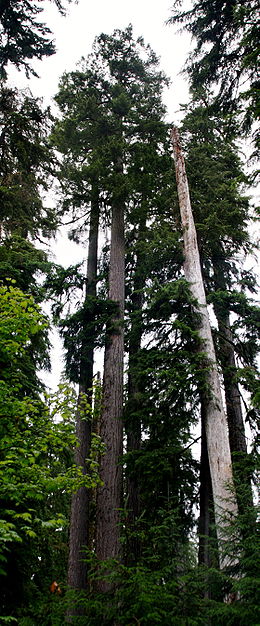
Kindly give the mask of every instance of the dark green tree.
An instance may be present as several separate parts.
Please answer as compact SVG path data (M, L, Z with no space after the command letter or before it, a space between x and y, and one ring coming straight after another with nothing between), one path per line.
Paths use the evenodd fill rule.
M222 108L225 112L233 113L242 107L244 131L250 129L258 117L259 111L258 97L259 83L258 60L259 36L259 18L257 1L250 2L246 0L231 0L193 1L191 8L187 9L182 6L183 3L178 1L174 3L172 16L169 22L182 25L192 36L195 40L195 47L187 61L187 71L190 78L192 89L198 90L208 88L212 85L217 85L217 93L215 97L215 104L218 110Z
M150 49L145 47L141 39L136 44L132 38L132 31L129 27L124 33L116 31L111 38L103 35L95 41L95 53L89 57L82 70L64 77L57 100L63 112L63 119L57 125L54 133L62 150L64 145L68 146L69 152L64 162L62 177L65 200L63 206L70 205L75 211L85 203L85 212L89 201L91 182L95 174L100 193L102 207L124 204L122 194L128 199L126 213L130 213L141 192L141 186L137 187L137 166L140 160L141 145L146 145L146 155L157 124L160 134L162 127L156 108L162 113L162 106L155 92L159 82L163 83L164 79L160 74L152 73L152 68L158 62ZM145 121L149 105L152 116L151 121ZM139 55L142 49L147 57L143 62ZM136 154L135 175L131 162ZM145 165L145 151L141 159ZM125 168L119 171L116 167ZM73 154L73 164L70 162ZM102 532L102 536L108 535Z
M1 224L0 273L2 281L8 278L15 279L18 285L26 292L31 291L37 299L41 299L43 293L35 281L38 272L47 270L47 257L43 250L35 247L35 241L51 235L55 231L56 221L54 210L46 206L43 196L47 190L51 179L51 172L54 165L54 160L52 152L47 144L47 135L50 123L50 112L42 110L41 103L32 97L30 93L21 94L17 91L3 86L0 96L0 172Z
M254 463L248 453L242 404L241 390L239 383L243 385L243 378L240 373L244 367L251 369L253 378L256 365L257 343L257 330L255 322L257 313L256 305L250 298L250 290L254 291L254 275L243 271L243 256L253 251L248 229L253 216L253 211L245 194L249 182L244 172L235 141L237 131L235 118L231 129L229 121L216 113L210 105L206 106L205 97L203 101L195 100L190 106L183 123L183 135L187 151L187 165L192 201L198 236L203 273L208 299L213 305L219 329L215 333L215 343L223 377L230 442L239 509L242 516L253 510L251 482ZM202 433L202 462L204 469L202 477L204 488L202 493L200 530L201 534L200 557L205 562L209 562L209 551L204 552L206 537L210 531L208 501L206 508L204 496L211 491L205 443ZM252 533L254 525L253 514L248 528L244 527L244 532ZM235 313L236 320L232 322L232 317ZM244 281L248 282L248 290Z
M83 233L90 214L91 187L94 172L98 181L101 215L107 217L109 209L119 197L124 206L127 248L126 321L129 330L126 334L126 344L129 351L129 376L125 415L125 425L128 441L126 464L126 526L124 556L127 563L148 562L152 570L160 570L160 546L165 545L164 568L172 558L171 577L176 571L176 563L180 558L181 544L188 544L188 533L193 523L192 508L189 503L192 496L195 469L190 453L190 427L196 416L197 381L193 371L195 363L189 365L189 348L196 339L188 328L186 314L189 318L190 304L187 287L183 288L183 281L175 290L173 281L181 276L181 259L179 236L172 232L174 221L171 210L174 199L172 170L166 126L163 121L161 94L164 79L156 70L156 60L149 50L145 66L143 44L132 40L131 29L109 36L102 35L95 42L95 56L90 56L79 71L63 77L57 99L63 116L56 126L53 136L57 146L65 154L61 174L63 196L62 211L72 208L72 219L82 218L82 226L73 226L76 237ZM146 288L151 289L151 314L147 322ZM153 334L153 349L144 349L142 343ZM115 172L118 153L123 163L123 170ZM87 336L83 333L78 345L88 346ZM186 388L180 383L189 369ZM182 321L180 311L183 303L187 310ZM171 541L167 539L167 534L175 538L170 549ZM170 355L172 340L175 346L174 354ZM86 329L91 327L91 319L86 320ZM183 542L177 539L178 532L183 535ZM156 527L162 523L161 531L157 534ZM138 56L137 51L142 50L142 62ZM163 324L158 315L158 310L164 319ZM107 532L106 541L112 541ZM164 392L168 385L172 391ZM110 556L115 554L112 545ZM143 432L148 433L143 442Z
M51 37L52 33L48 26L37 19L43 8L40 6L41 0L1 0L0 7L0 79L7 79L7 66L9 62L19 69L25 69L27 76L31 74L38 76L31 65L31 60L35 58L40 59L55 53L55 47ZM60 13L65 15L64 3L59 0L50 0L55 3ZM66 0L67 3L72 0Z

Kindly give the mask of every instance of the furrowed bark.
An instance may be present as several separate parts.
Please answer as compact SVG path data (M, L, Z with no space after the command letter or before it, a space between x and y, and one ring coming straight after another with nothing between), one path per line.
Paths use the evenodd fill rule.
M184 159L180 145L177 129L173 128L171 134L174 153L178 196L183 231L184 251L185 260L184 265L185 276L190 285L191 293L197 301L198 311L200 318L200 324L198 330L206 360L205 379L208 391L205 401L205 426L214 504L216 527L219 546L220 564L222 569L230 563L222 546L228 541L228 519L237 516L237 504L235 499L230 450L226 416L224 410L214 347L206 301L205 293L201 270L196 231L191 207L188 184L185 168Z
M127 443L127 452L134 452L140 450L141 444L141 422L138 412L140 408L140 401L139 397L140 389L139 377L135 370L139 353L141 348L141 343L143 331L142 309L143 305L143 289L145 284L144 263L144 254L141 241L145 238L146 228L147 209L143 209L139 226L138 240L139 246L137 254L135 272L133 284L133 292L131 298L131 310L132 318L129 339L128 388L128 400L126 409L127 417L126 423ZM140 556L140 541L136 535L136 523L140 515L140 505L139 482L136 468L132 466L132 470L127 479L127 529L129 533L127 549L126 561L128 565L135 564Z
M115 201L112 207L111 242L110 249L109 288L109 299L116 303L118 307L117 313L110 322L107 334L105 352L103 384L103 394L100 424L100 435L106 449L101 458L100 471L100 477L104 484L98 489L97 498L96 554L100 561L111 558L119 559L121 554L120 533L120 508L122 504L122 468L119 461L123 450L123 423L122 419L123 405L123 375L124 341L123 323L124 317L124 286L125 264L124 233L124 202ZM110 584L104 580L99 586L99 590L106 591L110 589ZM122 174L122 162L119 158L116 167L118 173Z
M88 546L89 534L89 509L90 491L84 487L80 487L78 491L72 495L71 510L69 548L68 577L68 586L74 589L83 590L87 588L87 568L84 560L84 547ZM78 405L79 409L76 418L76 433L79 444L75 451L75 462L85 475L87 470L86 463L86 459L89 455L91 440L91 419L83 419L80 410L81 406L81 394L86 395L89 403L92 404L93 365L94 343L92 338L82 348L82 352L80 368L80 375ZM98 240L99 212L98 192L96 188L93 188L89 232L89 239L87 269L86 280L86 298L96 296L97 262ZM75 606L72 614L77 614ZM84 325L88 324L87 317Z

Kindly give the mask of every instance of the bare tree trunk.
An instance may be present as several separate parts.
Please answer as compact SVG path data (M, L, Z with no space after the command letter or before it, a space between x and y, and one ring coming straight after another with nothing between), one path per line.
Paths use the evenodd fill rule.
M219 545L220 561L220 567L225 567L228 563L222 548L222 542L228 541L227 520L223 519L223 515L232 517L237 515L237 506L235 498L227 423L222 400L220 384L213 341L212 337L201 270L196 231L191 206L184 160L181 149L177 129L172 128L172 137L176 171L177 189L178 193L183 232L185 261L184 266L185 277L190 284L191 292L197 302L200 324L198 330L199 336L203 343L202 349L205 353L206 359L205 377L208 389L205 405L205 424L209 462L212 485L216 526Z
M72 495L70 525L69 552L68 573L68 586L74 589L83 590L87 588L87 569L84 560L84 547L88 546L89 526L89 491L84 487L80 487L78 491ZM86 460L89 454L91 439L91 420L86 418L82 419L82 414L80 410L81 398L81 394L85 394L90 405L92 401L93 367L94 343L92 333L90 333L86 343L82 348L80 371L79 393L78 402L79 409L76 418L76 433L78 441L78 446L75 451L75 464L82 469L84 475L87 471ZM90 297L96 297L97 260L98 240L99 211L98 190L93 187L90 219L89 236L88 256L86 280L86 300ZM87 314L84 323L87 334L88 316ZM76 608L73 608L73 614L76 614Z
M123 440L123 423L122 419L123 405L123 375L124 341L123 323L124 315L124 286L125 264L124 233L124 202L115 201L112 208L109 283L109 299L115 302L118 306L117 314L110 321L107 333L105 352L103 387L103 397L100 424L100 435L106 449L101 458L100 471L100 477L104 485L98 488L97 501L96 551L99 561L111 558L119 559L121 553L120 536L120 508L122 504L122 467L119 461L122 454ZM98 586L100 590L105 591L110 589L110 584L105 581ZM122 162L119 158L116 167L116 171L122 174Z

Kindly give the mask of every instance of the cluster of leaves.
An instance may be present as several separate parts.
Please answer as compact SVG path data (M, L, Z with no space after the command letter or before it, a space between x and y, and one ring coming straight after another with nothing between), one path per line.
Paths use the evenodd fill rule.
M0 286L0 353L1 369L0 392L0 450L1 548L1 567L3 595L1 610L7 613L12 603L12 576L17 582L17 604L27 602L30 578L34 587L41 568L41 561L47 558L46 550L52 552L59 536L63 542L63 555L67 552L65 541L68 510L68 494L83 484L92 489L98 482L98 467L97 458L100 451L99 438L95 437L89 463L88 475L83 475L74 464L72 452L77 443L74 432L74 426L77 401L75 391L64 384L60 386L58 392L42 400L41 387L36 377L37 357L37 342L46 341L47 322L32 297L25 294L11 282L6 286ZM50 565L54 568L54 554ZM47 573L45 570L45 586Z

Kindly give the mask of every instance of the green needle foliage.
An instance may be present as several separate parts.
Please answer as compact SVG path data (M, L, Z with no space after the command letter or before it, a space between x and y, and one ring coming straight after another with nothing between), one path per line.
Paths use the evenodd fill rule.
M179 0L174 2L172 16L168 22L183 26L192 36L195 40L195 49L190 53L186 66L186 70L190 78L192 90L208 89L212 85L217 85L215 100L216 108L232 114L238 110L242 110L244 130L250 131L258 118L259 112L259 103L258 99L259 81L258 55L259 45L259 14L257 1L237 0L194 0L187 10Z
M96 37L92 52L75 71L62 76L56 100L61 114L55 121L29 93L22 94L3 85L0 94L0 160L1 238L0 259L0 498L1 508L0 535L1 619L3 624L63 626L67 606L78 604L80 614L69 617L74 624L196 626L205 625L255 626L259 623L257 578L258 570L254 506L248 506L248 482L256 473L257 460L256 441L243 462L239 453L232 455L237 468L236 485L244 502L224 549L234 563L234 555L240 559L233 571L220 572L217 567L197 566L196 510L199 498L199 463L193 458L192 445L201 439L196 429L200 414L200 398L204 388L204 356L197 333L198 320L188 286L182 275L182 244L162 90L168 83L152 50L129 27ZM253 275L241 267L240 257L253 251L247 229L251 217L246 190L249 182L242 169L236 142L242 108L244 131L250 127L256 115L255 2L198 2L185 12L175 3L173 22L181 21L198 40L188 66L194 97L183 122L182 134L205 285L219 324L214 336L225 385L227 378L253 398L245 419L255 430L258 393L255 363L257 354L257 307L250 297L256 289ZM104 346L105 324L115 316L116 305L107 299L108 255L105 241L98 267L98 297L83 294L88 286L81 265L64 269L48 264L46 254L35 247L36 240L51 236L60 218L72 221L71 238L85 243L94 198L101 231L111 225L111 207L120 201L125 208L126 270L125 348L127 359L124 418L125 448L121 461L124 475L120 529L122 546L122 562L96 563L94 533L98 462L104 448L95 432L83 473L74 463L73 451L78 444L74 431L76 414L90 423L93 411L84 395L79 408L75 392L63 383L55 394L47 395L36 371L48 367L48 323L37 305L48 295L54 302L54 310L66 348L66 371L71 382L79 383L84 358L88 358L90 347ZM33 75L32 61L54 53L49 27L39 21L40 1L7 0L0 3L0 75L5 81L9 62ZM85 550L89 585L86 593L65 592L70 496L82 487L92 490L90 544ZM61 183L58 216L42 201L54 172ZM227 323L235 364L225 361L223 348ZM112 592L98 594L98 582L102 576L110 576ZM92 418L96 431L99 427L100 400ZM56 579L63 593L51 595L49 588ZM219 85L215 97L205 93L204 86ZM212 554L218 555L213 531L210 541ZM73 296L76 300L76 311L68 310ZM60 12L64 12L64 3L54 0ZM48 275L44 284L38 284L43 274ZM46 139L54 120L50 143ZM53 155L53 148L59 151L59 162ZM120 172L114 167L120 154ZM240 91L242 79L249 81Z
M44 206L41 193L46 192L48 187L47 180L55 165L53 156L47 144L47 135L51 120L50 109L43 110L40 101L33 98L29 92L20 94L18 90L2 87L0 94L0 117L1 139L0 152L1 174L0 184L1 204L1 237L14 234L26 238L30 235L35 238L41 234L46 237L55 229L54 212Z
M44 10L41 5L41 0L2 0L0 6L0 79L6 79L8 62L12 64L18 69L24 69L27 76L31 75L38 76L32 67L30 61L35 58L39 60L46 56L49 56L55 53L55 47L51 37L52 33L46 24L38 20L38 16ZM59 0L50 0L55 3L60 13L65 15L64 3ZM72 0L66 0L67 3Z

